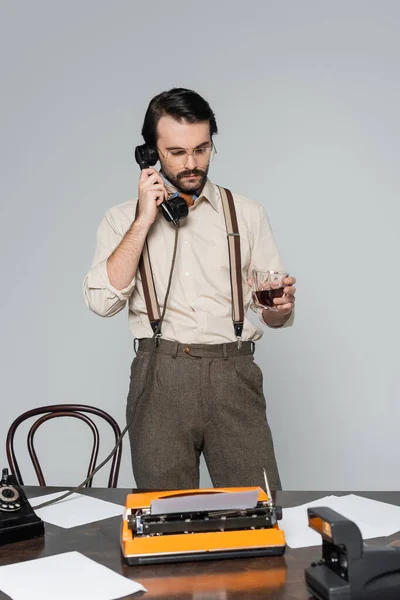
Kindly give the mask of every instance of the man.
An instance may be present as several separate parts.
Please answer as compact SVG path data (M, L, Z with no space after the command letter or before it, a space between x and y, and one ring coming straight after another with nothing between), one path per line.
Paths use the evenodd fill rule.
M214 487L264 485L263 468L267 470L271 489L281 488L270 429L267 422L261 370L253 361L254 343L263 334L245 317L241 347L233 326L230 268L225 217L219 188L208 179L208 170L215 151L213 137L217 132L215 116L207 102L194 91L178 88L160 94L151 100L145 117L142 134L147 145L158 153L161 169L145 168L140 175L137 200L131 200L108 210L98 230L95 258L84 283L85 300L90 309L101 316L115 316L128 302L130 327L133 335L139 339L138 351L133 361L127 407L127 422L136 410L130 432L133 472L139 488L182 489L199 487L199 457L203 452ZM240 237L241 262L240 273L245 314L249 308L252 294L248 282L254 269L283 271L268 219L260 205L242 196L233 194ZM169 278L176 228L161 215L160 204L176 191L182 194L189 207L188 217L180 220L177 253L161 338L155 347L139 262L147 238L155 291L162 311ZM292 324L295 292L293 276L284 279L285 295L274 300L277 310L272 311L253 306L262 322L273 329ZM147 373L149 352L153 347L151 370ZM141 389L145 383L145 395L136 402Z

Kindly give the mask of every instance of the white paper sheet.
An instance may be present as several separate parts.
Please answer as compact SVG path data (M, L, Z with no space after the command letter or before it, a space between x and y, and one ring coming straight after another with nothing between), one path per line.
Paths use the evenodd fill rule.
M69 528L101 520L115 516L122 515L124 511L124 507L113 503L80 494L75 493L67 498L52 505L36 511L35 506L49 500L54 499L64 494L65 491L28 499L36 514L44 521L65 528Z
M73 551L61 554L0 567L0 589L15 600L114 600L141 591L147 591L142 585L124 577L90 559L78 552Z
M240 509L253 508L257 505L259 490L251 490L240 492L226 492L199 494L191 494L156 500L151 503L151 514L164 514L186 512L224 510L233 510Z
M292 548L306 547L320 545L322 542L321 535L311 529L308 525L308 521L307 508L314 506L330 506L330 501L334 496L326 496L319 499L296 507L283 509L283 518L278 523L280 529L284 531L287 545Z
M400 507L385 502L377 501L352 494L340 497L340 503L337 512L341 512L347 518L356 522L358 520L363 523L368 523L371 532L378 532L374 535L370 534L362 536L366 538L389 536L400 531Z
M284 531L287 543L292 548L308 547L322 544L322 537L308 526L307 508L314 506L328 507L354 522L359 528L363 539L368 539L388 536L400 530L400 507L351 494L344 496L327 496L306 504L296 507L283 509L283 518L279 523L279 527Z

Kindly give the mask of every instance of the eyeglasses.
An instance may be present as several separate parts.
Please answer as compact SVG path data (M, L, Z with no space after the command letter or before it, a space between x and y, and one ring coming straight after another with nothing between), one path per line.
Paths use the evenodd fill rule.
M165 156L157 146L158 151L170 167L177 168L185 166L188 160L189 156L193 156L197 166L203 166L209 162L212 162L217 152L214 143L212 143L196 148L191 153L184 149L168 150Z

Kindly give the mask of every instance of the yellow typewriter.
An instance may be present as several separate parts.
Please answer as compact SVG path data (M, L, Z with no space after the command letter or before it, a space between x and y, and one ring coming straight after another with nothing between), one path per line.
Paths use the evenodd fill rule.
M136 493L128 494L121 532L121 548L126 561L130 565L240 557L263 556L280 556L284 554L286 545L284 534L278 527L278 522L282 517L282 508L274 505L271 498L260 487L218 488Z

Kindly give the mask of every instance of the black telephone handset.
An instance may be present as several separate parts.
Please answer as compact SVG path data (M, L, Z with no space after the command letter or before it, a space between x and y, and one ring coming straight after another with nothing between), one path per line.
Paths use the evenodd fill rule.
M0 481L0 545L29 539L42 536L44 535L44 526L43 522L34 512L28 501L24 491L18 485L13 475L9 474L6 468L2 470L2 477Z
M188 213L188 206L184 199L179 196L178 192L168 199L160 204L164 217L168 222L172 222L175 226L181 218L187 217ZM158 162L158 154L156 149L151 148L146 144L135 147L135 158L141 169L153 167Z

